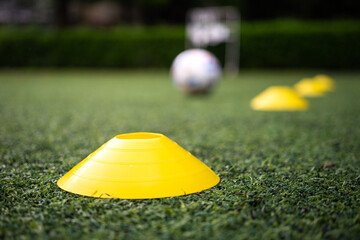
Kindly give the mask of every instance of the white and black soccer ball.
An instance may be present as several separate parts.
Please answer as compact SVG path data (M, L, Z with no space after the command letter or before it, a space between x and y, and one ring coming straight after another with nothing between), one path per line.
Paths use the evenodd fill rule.
M203 49L191 49L182 52L176 57L172 64L171 71L171 75L174 85L188 93L194 94L195 93L206 93L211 91L214 87L220 78L222 73L221 68L219 62L215 56L208 51Z

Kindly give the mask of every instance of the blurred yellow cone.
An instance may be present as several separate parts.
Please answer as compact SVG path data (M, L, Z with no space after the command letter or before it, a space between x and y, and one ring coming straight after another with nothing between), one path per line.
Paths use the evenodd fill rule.
M58 186L66 191L86 196L105 198L143 199L169 197L183 195L198 192L215 186L220 180L218 176L209 168L203 163L164 135L155 133L130 133L116 136L102 146L78 164L66 174L58 181Z
M273 111L294 111L305 110L309 107L307 101L297 94L294 90L289 87L285 86L273 86L268 88L257 96L251 101L251 106L254 110Z
M323 84L319 82L317 82L310 78L305 78L296 83L294 87L297 93L298 92L301 96L306 97L319 97L323 96L325 91L324 90Z
M333 91L335 87L335 81L331 78L328 76L323 74L319 74L314 77L313 80L314 81L319 83L323 91Z

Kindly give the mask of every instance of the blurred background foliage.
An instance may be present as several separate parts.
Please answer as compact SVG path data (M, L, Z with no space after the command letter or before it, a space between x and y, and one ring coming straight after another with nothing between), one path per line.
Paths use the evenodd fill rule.
M176 55L184 49L185 26L162 26L140 26L136 27L122 26L105 29L97 29L86 27L80 27L57 30L48 28L32 27L23 28L20 32L16 27L0 28L0 55L5 57L0 58L0 66L9 67L13 66L22 67L105 67L138 68L142 67L157 68L168 68ZM278 21L244 22L241 27L240 67L263 68L335 68L354 69L359 68L360 58L360 25L358 21L307 22L291 20L276 20ZM209 49L219 57L223 63L224 44L220 44Z
M2 0L0 6L0 67L109 67L132 68L144 67L157 68L168 68L174 58L185 47L185 19L187 11L195 7L218 6L234 6L241 14L241 29L240 66L255 68L329 68L356 69L360 68L360 2L348 0L339 1L327 0L316 0L308 1L294 0L290 1L280 0L269 1L261 0L254 1L248 0L209 0L180 1L170 0L57 0ZM224 45L220 44L209 49L223 61Z

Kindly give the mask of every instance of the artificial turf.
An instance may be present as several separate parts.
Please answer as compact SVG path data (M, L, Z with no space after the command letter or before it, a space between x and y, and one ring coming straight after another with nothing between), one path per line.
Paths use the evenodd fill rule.
M255 112L249 108L250 99L270 85L291 85L302 78L314 75L318 71L242 71L238 79L225 79L213 95L198 97L188 97L174 90L165 71L64 71L2 70L0 74L0 239L122 239L344 239L358 239L360 235L360 105L359 97L360 72L334 72L330 75L336 79L337 89L323 98L310 99L310 110L303 112ZM145 200L99 199L79 196L64 191L57 187L56 181L80 161L106 141L118 134L139 131L160 132L174 140L213 169L222 179L217 186L198 194L160 199Z

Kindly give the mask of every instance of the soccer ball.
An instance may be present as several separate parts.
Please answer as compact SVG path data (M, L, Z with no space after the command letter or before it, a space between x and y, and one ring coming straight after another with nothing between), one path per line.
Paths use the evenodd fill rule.
M214 87L219 79L221 75L221 68L219 63L216 57L207 50L199 49L191 49L182 52L176 57L172 64L171 71L171 75L174 85L188 93L192 94L199 93L207 93L211 91Z

